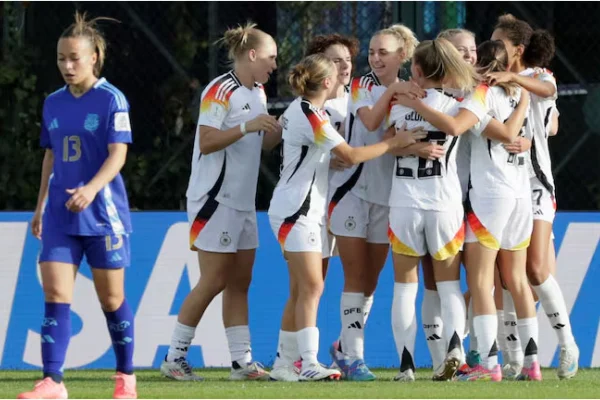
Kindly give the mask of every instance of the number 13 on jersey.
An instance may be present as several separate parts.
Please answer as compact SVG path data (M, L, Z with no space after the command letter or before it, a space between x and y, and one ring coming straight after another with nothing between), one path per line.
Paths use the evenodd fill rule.
M78 161L81 157L81 142L80 137L75 135L65 136L63 139L63 156L62 158L63 162L73 162Z

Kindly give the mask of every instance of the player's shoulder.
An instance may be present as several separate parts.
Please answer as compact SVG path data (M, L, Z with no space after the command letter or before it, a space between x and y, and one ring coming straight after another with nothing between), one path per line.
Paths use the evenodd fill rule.
M105 97L106 99L114 101L118 109L123 110L128 108L128 103L126 97L121 90L114 85L109 82L104 78L100 78L94 85L94 89L99 93Z
M212 97L223 99L228 98L238 89L242 86L242 85L239 79L233 71L230 71L213 79L207 86L204 91L204 95L209 95Z
M379 80L373 71L369 72L369 73L353 78L351 84L351 90L356 89L366 89L370 90L374 86L379 86L380 82Z
M309 121L315 118L320 119L318 120L328 119L327 113L323 110L315 106L306 99L300 99L300 107L302 112Z
M64 86L51 93L46 97L45 102L46 104L50 104L56 101L58 101L65 97L68 93L68 89L67 85Z

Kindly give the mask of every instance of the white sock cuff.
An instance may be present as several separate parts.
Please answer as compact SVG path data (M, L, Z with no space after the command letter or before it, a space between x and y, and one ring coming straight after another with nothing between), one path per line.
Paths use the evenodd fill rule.
M181 323L177 321L175 325L175 330L176 330L185 335L190 336L191 336L192 339L195 335L196 329L196 327L189 326L182 324Z
M350 292L343 292L341 298L341 302L344 304L348 304L357 305L361 307L362 307L365 298L363 294L364 293Z
M239 325L241 326L236 326L225 328L226 335L243 335L243 336L248 338L248 341L250 338L249 325Z
M517 326L520 327L537 325L538 323L537 317L533 317L529 318L517 319Z
M363 306L369 306L373 304L374 300L374 295L368 296L364 296L363 294Z
M462 292L460 286L460 282L461 281L458 280L454 281L447 281L437 282L436 284L438 291L440 297L445 296L449 294L457 293L458 292L462 297Z
M537 286L533 286L533 288L540 299L541 299L544 294L553 290L553 289L557 289L560 290L560 287L554 277L550 274L546 280L541 284Z

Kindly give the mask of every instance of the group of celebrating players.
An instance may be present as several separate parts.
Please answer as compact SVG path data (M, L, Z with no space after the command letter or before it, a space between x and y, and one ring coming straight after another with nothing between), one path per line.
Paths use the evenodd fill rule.
M398 24L376 32L369 41L369 74L352 78L352 64L359 51L356 39L336 34L316 36L309 44L304 58L289 71L288 81L297 97L278 120L268 114L264 85L276 68L277 46L273 38L252 24L228 30L222 39L234 69L212 80L203 92L187 196L191 249L197 251L201 278L183 302L160 373L175 380L200 380L187 361L187 353L205 310L217 295L223 293L223 319L232 362L230 380L314 381L336 379L367 381L376 379L364 362L364 332L379 277L391 245L395 278L391 322L400 364L396 381L415 381L414 355L418 266L422 264L425 288L421 319L433 362L433 380L542 380L537 354L538 329L535 300L540 300L560 343L559 378L568 379L576 375L579 355L560 288L552 274L556 266L551 227L556 209L548 139L558 131L557 88L553 74L545 68L554 56L553 37L508 14L499 17L491 39L476 46L474 33L459 28L441 32L436 39L419 42L411 29ZM118 363L114 398L137 398L133 361L133 314L124 296L124 268L129 265L130 214L124 184L120 174L131 138L128 101L120 91L100 76L106 45L93 20L77 13L75 22L58 39L57 62L66 85L45 99L40 143L46 150L32 232L42 240L40 267L46 304L41 336L44 379L18 398L68 398L62 370L71 333L70 310L75 275L84 254L89 262ZM255 200L261 153L282 143L281 174L269 207L269 220L289 269L290 293L283 313L276 360L270 373L253 359L248 324L248 293L258 240ZM334 363L329 368L318 361L319 333L315 320L330 256L339 254L345 275L340 307L341 331L329 350ZM466 268L468 292L463 294L460 287L460 263ZM410 61L411 81L400 81L399 72ZM470 335L469 352L462 347L465 336ZM498 364L498 351L503 351L504 367Z

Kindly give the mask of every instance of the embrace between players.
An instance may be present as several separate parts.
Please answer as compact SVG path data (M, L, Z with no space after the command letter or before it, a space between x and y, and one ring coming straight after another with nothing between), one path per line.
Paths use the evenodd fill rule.
M273 38L252 24L226 31L223 39L234 69L212 80L203 93L187 194L191 249L197 251L201 277L183 303L160 373L175 380L200 380L185 358L202 315L215 296L223 292L223 317L232 363L230 380L314 381L332 379L375 380L364 361L364 332L380 272L392 247L395 280L391 320L400 366L396 381L415 381L414 354L418 266L421 261L426 286L421 317L433 361L433 380L542 380L537 354L538 328L534 296L541 301L561 344L558 377L571 378L577 371L579 351L575 343L562 293L551 273L556 266L551 235L556 202L547 139L558 131L557 89L553 74L545 68L554 56L553 38L545 31L534 30L526 23L508 15L500 16L491 39L476 47L474 35L467 30L449 30L421 44L407 26L395 25L374 33L369 45L369 74L351 78L352 62L358 52L357 40L335 34L314 37L304 58L292 68L287 80L297 97L278 120L268 114L264 85L276 68L277 46ZM41 339L44 379L20 398L67 398L62 369L70 336L70 311L75 271L86 254L118 359L114 398L137 397L133 366L133 315L124 297L123 268L129 266L130 219L126 193L120 173L131 138L127 99L100 75L106 45L95 24L79 14L58 42L58 65L67 85L45 99L41 143L46 148L39 198L31 229L42 241L40 260L46 307ZM255 199L261 152L272 149L283 141L281 174L268 211L270 223L289 268L290 294L283 314L275 363L270 374L252 358L248 320L248 293L258 240ZM345 279L340 308L342 330L329 349L334 363L329 368L318 362L319 331L315 324L329 257L340 254ZM469 292L462 294L459 282L461 261L466 267ZM411 61L411 81L398 80L399 71ZM470 351L466 355L462 342L470 331ZM504 369L498 363L498 350L504 354Z

